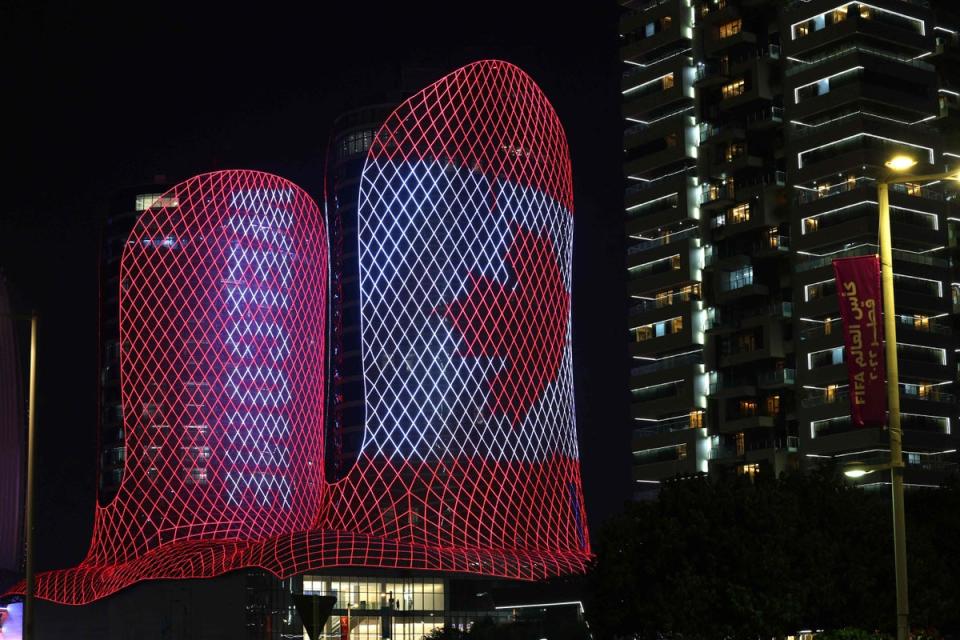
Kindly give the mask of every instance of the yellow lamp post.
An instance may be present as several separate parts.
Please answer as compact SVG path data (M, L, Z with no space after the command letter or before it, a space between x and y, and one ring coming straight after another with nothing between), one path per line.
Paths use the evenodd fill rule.
M30 315L30 338L28 400L28 422L27 433L25 511L24 516L25 572L25 592L22 623L22 632L24 640L34 640L33 622L35 617L35 598L34 527L35 513L34 505L35 485L35 432L36 410L37 348L38 316L35 312ZM16 319L28 317L15 314L3 314L8 317Z
M960 179L960 174L954 171L927 175L890 176L878 181L879 235L882 294L885 340L885 358L887 373L887 390L889 421L890 460L888 464L852 466L845 471L846 476L857 478L875 471L889 469L891 474L896 586L897 618L897 640L909 640L907 566L905 533L904 491L902 445L902 432L900 416L895 307L893 279L892 240L890 225L889 184L952 179ZM901 173L910 169L918 163L908 155L896 155L884 164L893 172Z

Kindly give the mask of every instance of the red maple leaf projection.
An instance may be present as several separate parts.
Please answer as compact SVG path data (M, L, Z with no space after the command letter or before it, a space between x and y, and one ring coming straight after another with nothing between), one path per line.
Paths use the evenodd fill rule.
M451 321L464 340L460 353L466 357L505 357L505 365L489 382L488 410L507 416L515 427L519 425L549 383L556 379L566 342L570 297L565 287L552 240L517 226L507 251L506 262L513 276L511 283L503 283L483 275L470 274L470 289L465 297L455 300L444 307L441 314Z

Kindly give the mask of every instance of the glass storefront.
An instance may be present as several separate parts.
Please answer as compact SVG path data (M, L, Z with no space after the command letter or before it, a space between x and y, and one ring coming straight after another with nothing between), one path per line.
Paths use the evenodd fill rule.
M415 577L400 579L363 578L357 577L304 575L303 580L303 594L329 595L337 598L333 613L324 628L324 638L347 640L348 610L349 606L349 640L380 640L387 637L396 640L418 640L435 629L442 628L448 607L446 583L444 579Z

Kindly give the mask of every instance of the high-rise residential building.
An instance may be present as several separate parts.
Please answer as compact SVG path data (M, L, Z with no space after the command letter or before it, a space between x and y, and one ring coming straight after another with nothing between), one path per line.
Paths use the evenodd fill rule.
M327 478L332 481L342 478L355 461L362 442L364 423L364 409L360 328L360 296L357 224L357 201L364 162L376 131L396 105L396 101L386 101L357 108L342 114L333 123L325 168L326 209L330 259L329 368L326 461Z
M625 191L634 479L638 498L650 493L664 479L724 469L744 475L776 474L823 460L862 460L888 451L884 429L855 429L850 421L842 336L831 262L834 258L878 253L876 180L888 174L884 162L899 152L915 157L917 175L960 166L960 145L943 133L952 128L958 95L951 75L957 52L956 24L923 1L832 2L821 0L774 3L751 0L621 1ZM920 183L892 186L891 198L902 413L908 484L935 483L937 464L958 445L954 430L957 339L952 337L954 304L960 297L952 263L956 245L951 186Z
M120 384L120 346L119 321L120 261L130 233L140 215L154 204L168 188L165 176L155 176L152 182L120 189L111 195L101 237L99 304L99 346L100 368L99 393L99 455L98 498L101 505L109 503L119 487L122 479L126 453Z

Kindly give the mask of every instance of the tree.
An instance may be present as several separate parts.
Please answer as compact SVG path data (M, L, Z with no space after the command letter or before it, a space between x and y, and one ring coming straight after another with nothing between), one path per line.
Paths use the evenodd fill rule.
M699 638L781 637L803 629L839 629L847 627L893 631L895 599L889 493L851 488L832 469L816 473L787 475L779 479L738 477L686 479L664 484L657 501L631 505L595 535L596 560L589 577L587 614L596 638L632 637L695 640ZM960 507L957 486L908 494L908 545L912 619L918 626L957 631L960 606L956 576L960 574Z

